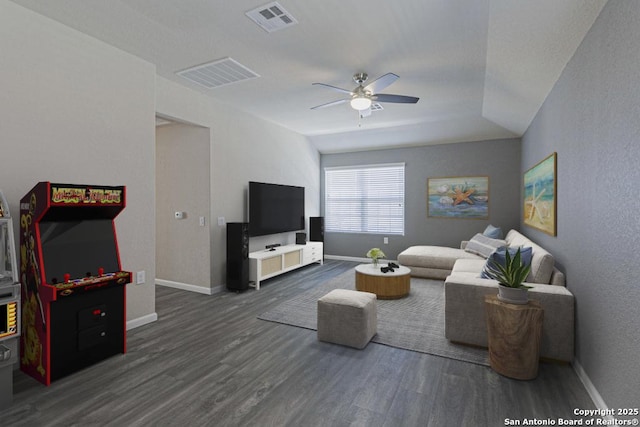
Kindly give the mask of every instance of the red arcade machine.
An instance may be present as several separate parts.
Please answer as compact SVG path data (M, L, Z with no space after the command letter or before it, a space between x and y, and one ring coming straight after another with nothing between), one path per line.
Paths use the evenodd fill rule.
M131 282L132 274L121 270L114 219L125 207L125 187L58 184L40 182L22 198L20 205L20 245L21 263L23 332L21 342L21 369L25 372L46 385L58 379L109 357L126 351L126 284Z

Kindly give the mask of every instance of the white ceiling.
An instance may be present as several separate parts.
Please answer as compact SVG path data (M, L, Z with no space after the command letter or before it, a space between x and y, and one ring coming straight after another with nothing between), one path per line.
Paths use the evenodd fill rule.
M246 12L268 3L260 0L55 0L12 0L17 3L155 64L159 75L208 95L217 100L308 136L322 153L414 145L506 138L523 135L568 61L605 4L606 0L382 0L355 1L351 0L279 0L279 4L297 20L299 24L269 34L245 16ZM390 71L401 78L382 92L420 97L418 104L383 104L384 109L360 120L357 113L346 104L319 110L310 107L342 98L342 94L311 83L321 82L351 90L357 85L350 78L357 72L367 72L372 80ZM180 70L229 56L261 77L211 89L204 89L175 74Z

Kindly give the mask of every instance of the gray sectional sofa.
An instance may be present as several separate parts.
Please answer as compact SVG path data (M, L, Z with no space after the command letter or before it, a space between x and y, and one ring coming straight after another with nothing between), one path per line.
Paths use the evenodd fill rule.
M451 342L487 347L487 335L484 302L484 295L497 294L498 285L496 280L480 278L486 260L483 256L465 250L467 242L462 242L461 249L435 246L412 246L398 255L399 263L410 268L413 276L435 279L444 279L445 305L445 335ZM544 311L543 332L541 346L541 358L571 362L574 356L574 297L566 287L564 274L556 268L554 258L550 253L515 230L510 230L504 241L510 247L532 247L531 271L525 283L532 287L529 291L530 299L539 301Z

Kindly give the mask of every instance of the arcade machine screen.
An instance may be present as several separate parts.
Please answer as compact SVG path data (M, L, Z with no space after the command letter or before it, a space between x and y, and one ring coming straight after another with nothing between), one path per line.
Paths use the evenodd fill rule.
M65 274L69 274L72 279L96 275L99 268L103 268L106 273L119 271L117 248L113 223L111 219L92 219L90 220L40 222L40 234L42 246L43 261L48 283L54 284L62 282Z

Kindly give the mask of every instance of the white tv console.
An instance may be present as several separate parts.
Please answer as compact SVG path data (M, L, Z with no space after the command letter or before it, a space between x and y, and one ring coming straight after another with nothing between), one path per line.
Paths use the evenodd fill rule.
M249 254L249 261L250 265L249 278L252 286L259 290L261 281L313 263L318 263L323 264L323 242L308 242L304 245L299 245L295 244L276 247L272 250L264 250L253 252Z

